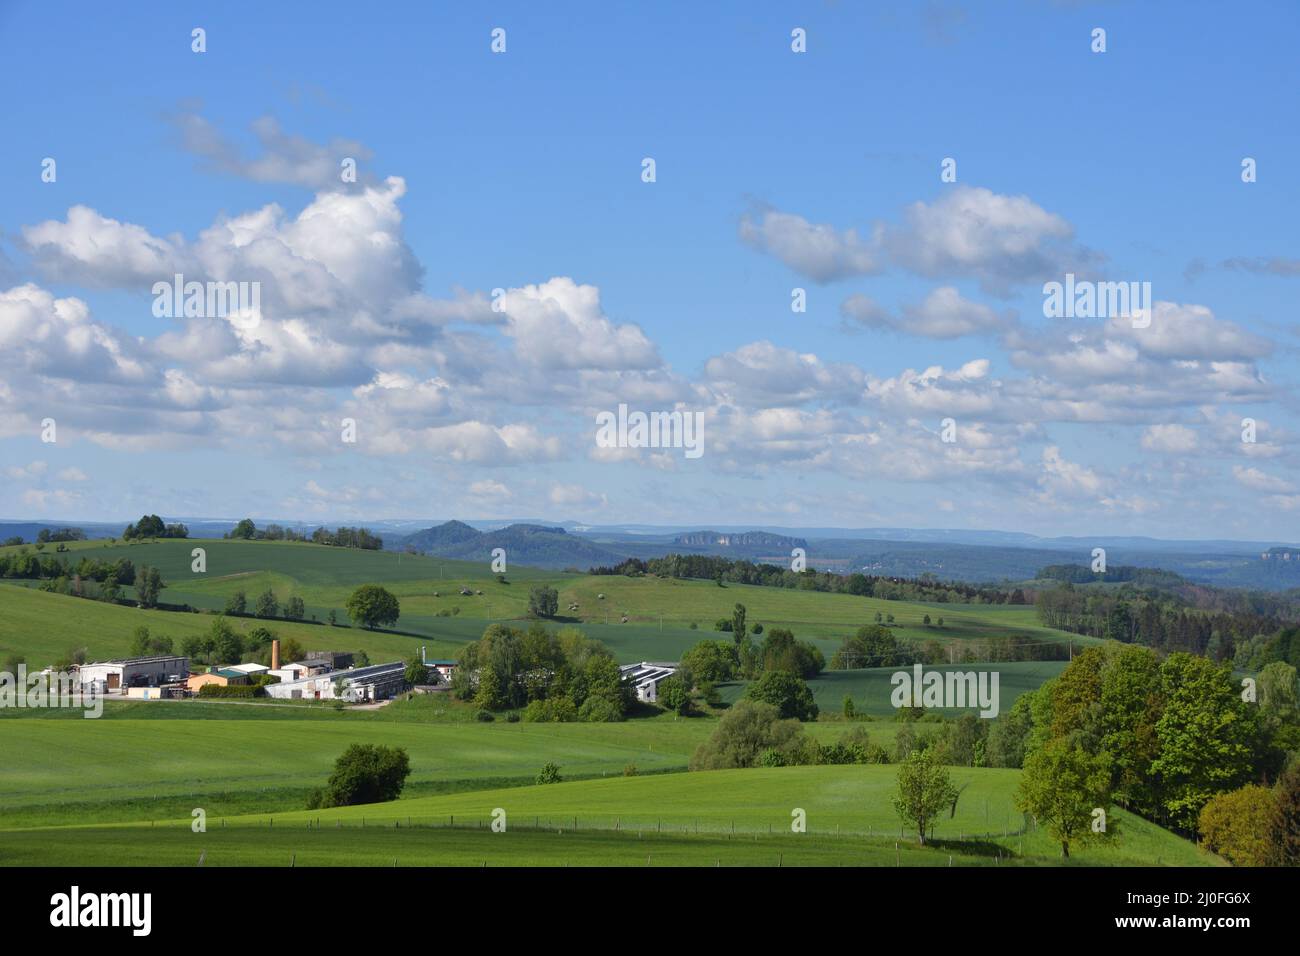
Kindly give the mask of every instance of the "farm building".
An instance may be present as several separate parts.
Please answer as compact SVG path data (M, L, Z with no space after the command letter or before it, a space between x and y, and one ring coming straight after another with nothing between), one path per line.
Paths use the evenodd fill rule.
M383 664L307 676L302 678L285 680L265 687L268 696L284 699L340 699L350 702L382 699L393 696L405 687L405 663L398 661Z
M435 672L444 684L450 681L453 672L459 663L453 659L431 659L426 656L426 646L421 646L420 650L422 663L429 669Z
M231 665L228 669L246 674L250 676L267 672L270 669L265 665L257 663L245 663L241 664Z
M169 684L155 687L131 687L126 689L125 694L129 699L148 700L157 700L185 697L183 684Z
M185 657L169 656L156 656L113 660L81 665L78 671L81 684L93 684L99 693L122 692L131 687L155 687L184 680L189 672L189 659Z
M638 699L645 702L655 702L657 698L659 683L676 673L677 663L643 662L636 664L621 665L620 670L624 680L633 685Z
M279 677L282 682L298 680L312 676L325 674L333 670L326 661L318 660L305 660L284 665L264 672L272 676Z
M311 665L320 664L331 670L341 670L351 667L354 662L354 656L351 652L333 651L309 651L304 659L304 663Z
M186 689L193 693L197 693L204 686L210 684L222 686L248 684L250 678L247 673L231 668L226 668L199 674L191 675L185 682Z

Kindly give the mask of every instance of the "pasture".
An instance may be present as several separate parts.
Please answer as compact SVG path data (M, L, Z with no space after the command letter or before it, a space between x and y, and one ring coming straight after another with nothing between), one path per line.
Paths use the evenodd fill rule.
M100 719L85 719L73 710L7 711L0 724L0 825L160 819L201 805L226 814L301 808L309 791L324 784L337 757L353 742L405 747L412 762L408 793L529 784L547 761L558 763L566 775L580 777L619 776L630 763L641 773L685 770L692 752L716 728L717 719L661 717L613 723L481 723L465 719L467 708L419 698L375 711L335 711L331 708L199 701L108 704ZM832 722L807 725L807 731L826 744L838 739L851 725ZM892 749L898 724L863 723L874 742Z
M268 623L281 638L295 637L306 649L365 650L374 661L408 657L423 643L432 656L453 656L459 646L480 636L488 622L525 620L531 587L546 583L559 591L560 616L553 625L573 624L609 646L620 661L675 660L699 639L728 637L713 630L715 620L729 618L736 602L747 606L749 622L790 628L800 639L812 639L829 659L844 638L879 614L893 614L899 639L957 645L982 638L1015 637L1036 642L1085 644L1090 641L1038 625L1032 607L916 604L828 593L646 577L595 576L513 567L501 584L486 562L475 563L299 543L189 539L132 543L74 542L65 557L87 556L159 567L166 584L161 600L211 613L221 611L234 593L244 590L250 611L257 596L270 588L283 607L290 597L301 597L307 609L304 621L234 619L242 629ZM70 648L86 647L94 660L125 654L131 633L140 623L177 640L211 626L207 615L118 606L37 591L34 582L7 580L0 586L0 654L24 654L31 663L45 664ZM344 605L353 588L366 583L380 584L397 594L402 616L393 628L370 631L349 627ZM191 551L198 546L206 551L206 573L191 571ZM338 627L324 624L333 611Z
M193 833L189 815L150 824L0 830L0 864L79 865L195 865L202 854L204 865L516 865L950 865L1056 864L1064 861L1048 835L1028 824L1012 805L1018 771L953 769L953 778L961 793L955 814L937 823L932 845L922 848L900 826L890 803L896 775L893 766L775 768L610 778L403 799L386 804L228 818L208 814L206 833ZM1078 865L1216 865L1219 861L1190 842L1116 809L1111 815L1114 833L1109 845L1075 849L1069 862ZM790 830L796 809L806 814L807 833ZM492 832L491 820L505 813L506 831Z

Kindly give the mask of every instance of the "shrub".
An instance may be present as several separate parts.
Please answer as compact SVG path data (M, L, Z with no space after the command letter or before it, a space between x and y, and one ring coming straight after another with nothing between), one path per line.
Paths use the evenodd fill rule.
M536 777L536 783L540 785L545 784L558 783L562 781L559 766L552 762L547 762Z
M249 685L228 685L206 684L200 687L198 695L201 698L239 698L243 699L263 696L265 692L260 686L256 687Z
M522 718L525 722L573 722L579 719L579 710L567 696L559 696L554 698L532 701L525 707Z
M778 709L779 717L803 720L815 720L819 712L811 691L801 677L787 671L768 671L747 688L745 696L753 700L769 703Z
M635 763L628 763L623 769L623 776L627 777L638 776L638 769Z
M481 709L476 709L473 714L475 720L481 722L493 722L495 719L494 715L489 711Z
M353 744L336 760L335 767L318 802L317 807L346 806L395 800L400 794L410 770L409 757L404 749L365 744Z
M793 720L782 720L776 707L768 703L743 699L727 710L710 737L697 748L690 760L690 770L727 769L753 766L764 751L770 749L779 752L788 761L797 753L803 742L803 732L798 722Z
M585 722L615 722L622 721L624 717L622 710L618 705L603 697L593 696L587 698L578 710L578 718Z
M1268 866L1270 850L1270 823L1275 810L1276 798L1272 790L1251 784L1234 791L1218 794L1206 803L1199 813L1199 827L1205 846L1237 866Z

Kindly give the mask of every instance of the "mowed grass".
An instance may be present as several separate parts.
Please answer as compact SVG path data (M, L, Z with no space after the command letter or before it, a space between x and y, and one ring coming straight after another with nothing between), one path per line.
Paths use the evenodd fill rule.
M403 701L381 710L337 712L323 708L193 701L109 704L100 719L86 719L71 711L9 711L0 724L0 827L81 821L154 820L187 813L196 805L223 814L302 808L309 791L324 784L337 757L353 742L406 748L411 760L410 793L422 793L531 783L545 762L555 762L567 776L618 776L631 764L642 774L684 770L694 749L717 727L717 719L660 717L615 723L548 724L468 721L451 703L443 715L422 697L407 707ZM837 739L852 726L844 723L807 724L808 732L827 744ZM898 725L865 723L872 741L893 750Z
M243 589L251 609L257 595L270 588L283 606L291 596L304 599L308 621L324 622L333 610L340 625L348 624L344 607L348 596L359 584L380 583L398 595L403 613L394 628L374 631L275 620L272 625L283 638L296 637L307 649L365 650L372 660L404 659L423 643L434 656L453 656L459 646L478 638L489 621L521 621L527 616L529 591L539 583L555 587L560 592L560 624L573 624L610 646L620 661L675 660L700 639L728 637L713 630L715 620L729 618L736 603L746 604L749 621L790 628L799 638L814 640L829 659L844 638L879 614L893 614L900 639L954 643L981 638L1012 637L1055 644L1090 641L1038 625L1033 607L914 604L826 593L644 577L574 575L514 566L501 584L486 561L476 563L295 543L190 539L135 543L79 542L70 545L69 560L82 554L106 561L121 557L160 568L166 585L161 600L211 611L223 610L229 597ZM31 662L45 664L72 647L88 647L93 659L125 654L131 633L140 623L177 639L210 627L208 616L110 606L59 595L35 594L35 589L10 580L0 591L0 652L25 654ZM206 572L192 572L192 549L206 551ZM237 623L246 629L262 622L244 618Z
M893 766L775 768L611 778L416 798L369 806L207 820L207 833L192 833L190 817L156 824L0 830L0 863L11 865L194 865L202 854L205 865L417 865L931 865L1025 863L1060 863L1059 849L1046 833L1027 825L1013 804L1019 771L978 769L953 770L953 779L961 791L956 814L938 821L932 846L921 848L901 827L890 802L896 784ZM1069 862L1079 865L1213 865L1220 861L1171 833L1117 810L1111 816L1114 838L1108 846L1076 849ZM790 826L797 813L805 815L807 833L793 833ZM506 832L492 832L491 820L505 814Z

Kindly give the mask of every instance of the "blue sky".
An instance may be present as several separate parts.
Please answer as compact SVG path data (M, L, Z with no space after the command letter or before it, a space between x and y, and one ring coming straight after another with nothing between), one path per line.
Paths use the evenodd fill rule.
M1300 538L1296 441L1297 131L1290 112L1300 11L1291 3L1256 4L1248 14L1202 3L747 4L537 5L315 4L310 16L251 3L72 5L55 18L38 3L0 2L0 54L23 91L6 99L0 258L0 516L92 520L159 514L324 519L523 516L605 522L1002 528L1046 533ZM1045 319L1042 286L1065 275L1151 283L1154 321L1141 330L1123 318ZM221 317L156 318L151 286L179 271L198 281L260 281L264 301L254 330ZM703 415L704 451L596 448L594 415L618 406ZM340 158L357 158L361 182L340 182ZM357 421L357 443L340 442L341 418ZM806 289L807 312L791 312L791 289ZM807 53L791 51L791 29L806 30ZM192 28L206 29L207 52L191 51ZM1257 161L1257 182L1242 183L1242 158ZM1240 441L1244 417L1257 420L1257 441ZM940 163L955 158L957 182L941 182ZM57 421L57 441L41 442L43 419ZM656 160L656 182L642 182L642 158ZM496 27L506 30L506 53L489 49ZM1091 52L1096 27L1106 29L1106 53ZM942 419L953 418L957 441L940 440ZM41 181L44 158L57 161L56 181Z

